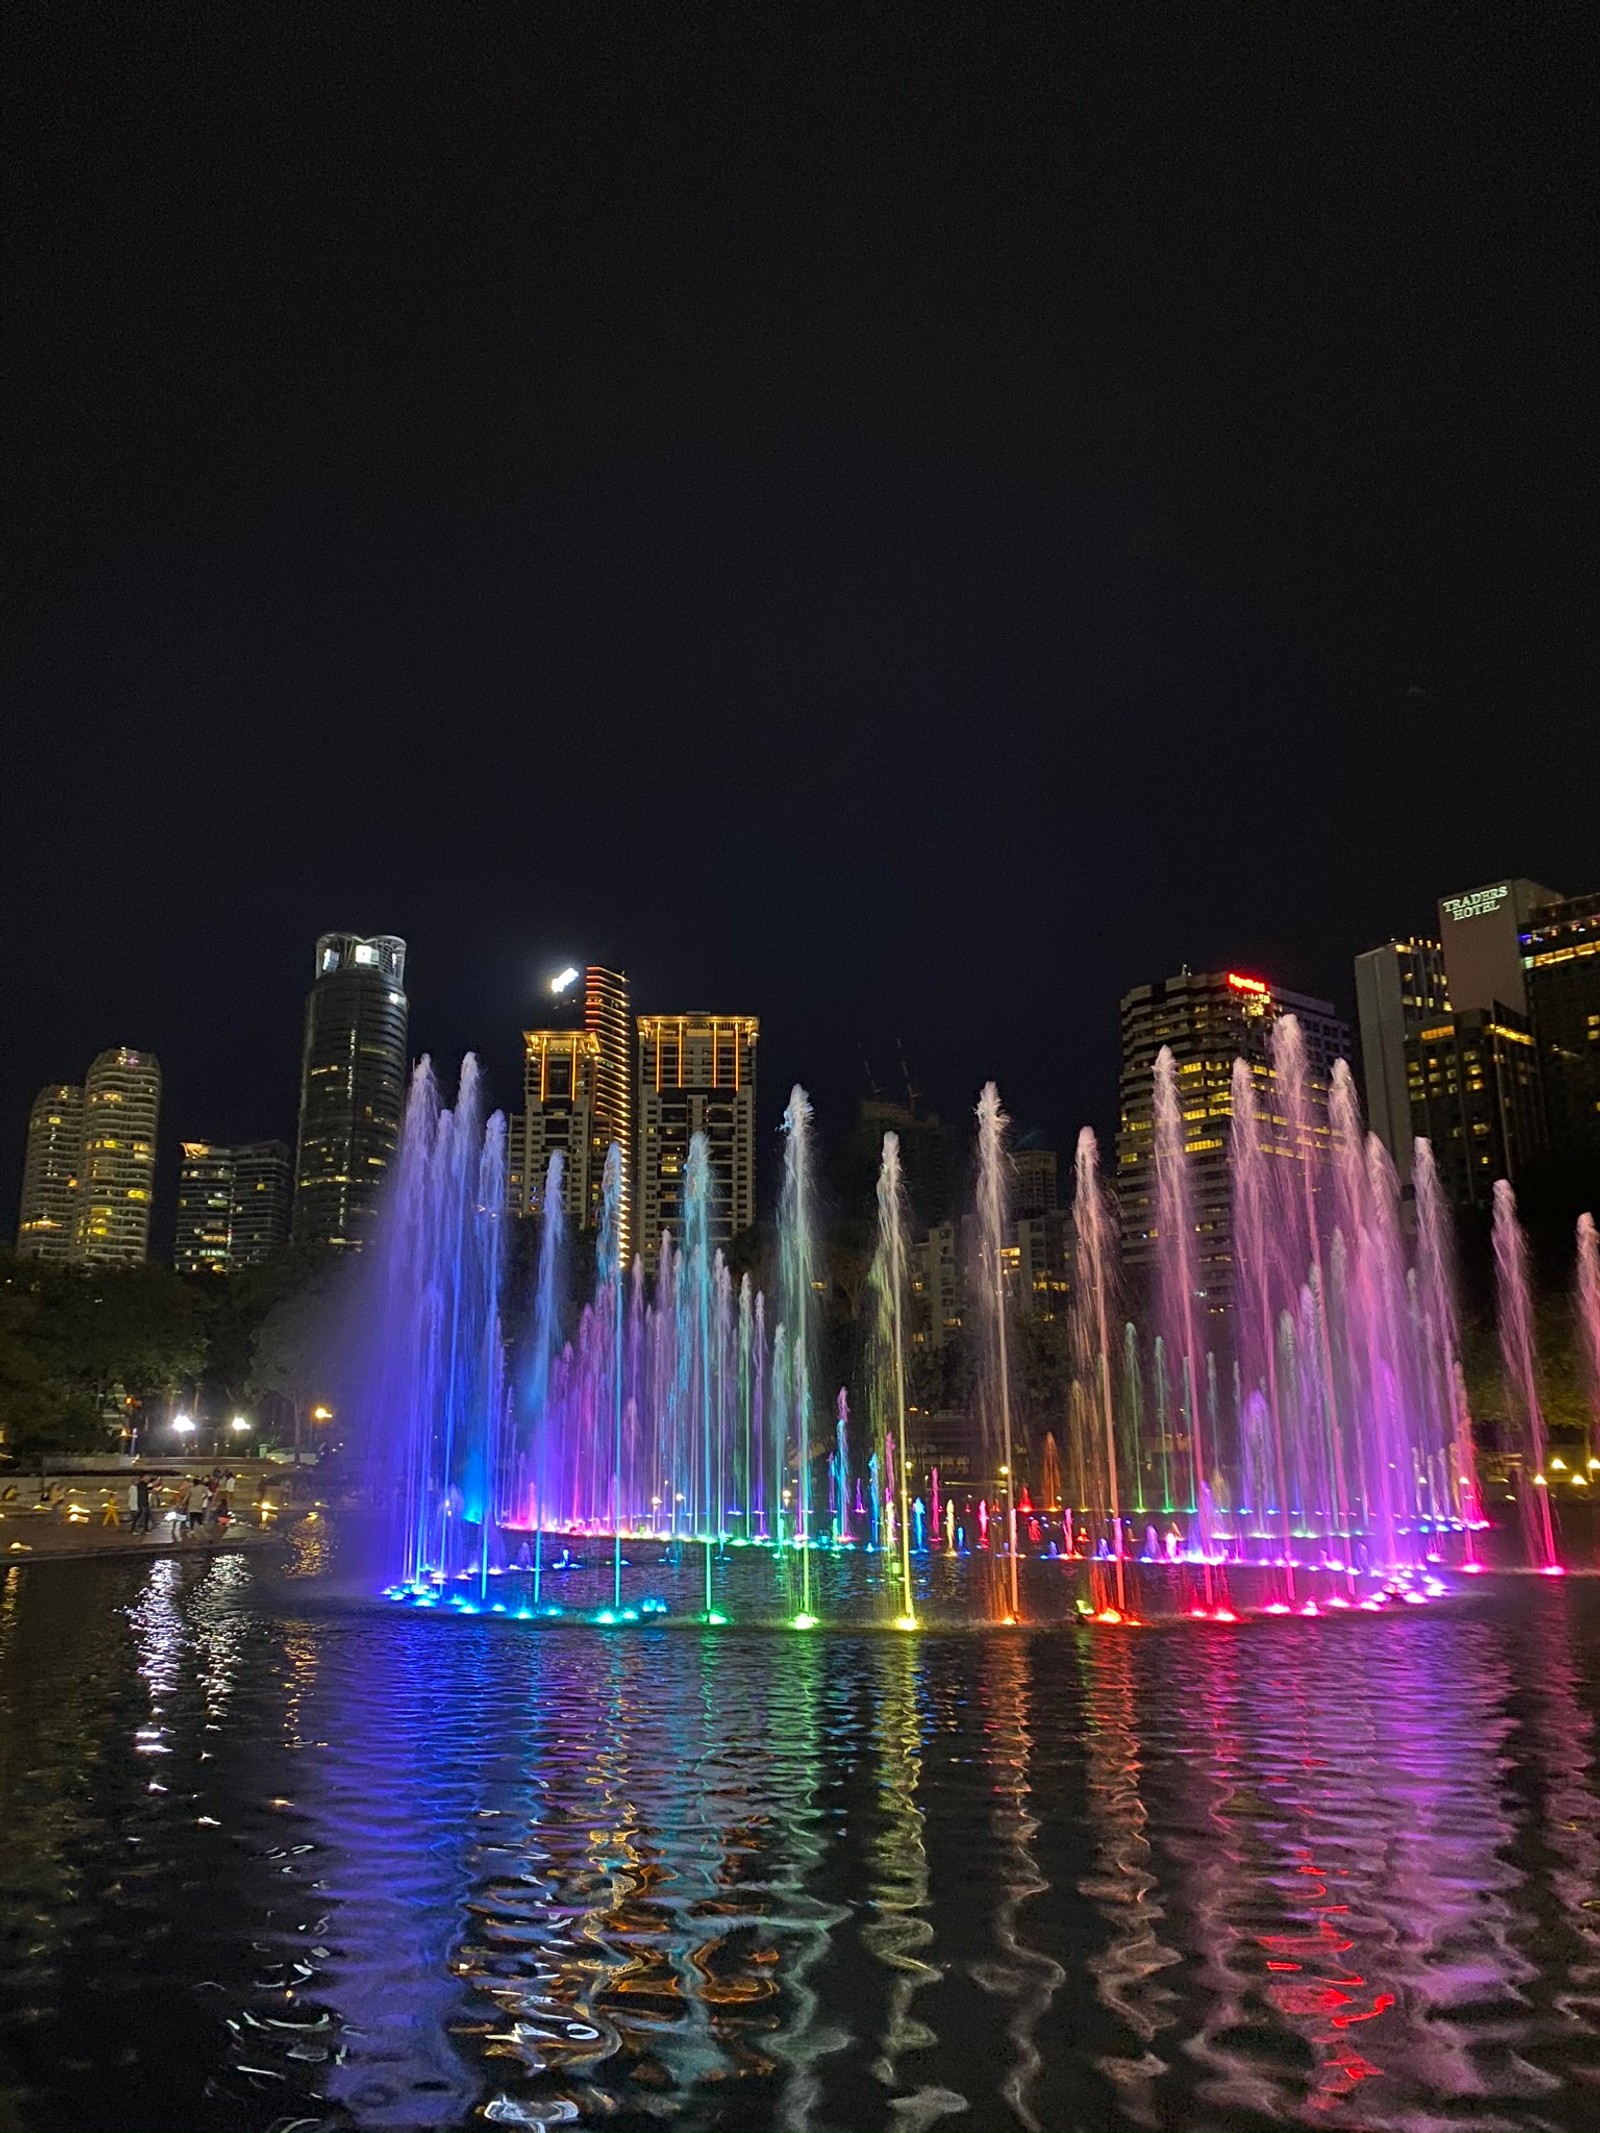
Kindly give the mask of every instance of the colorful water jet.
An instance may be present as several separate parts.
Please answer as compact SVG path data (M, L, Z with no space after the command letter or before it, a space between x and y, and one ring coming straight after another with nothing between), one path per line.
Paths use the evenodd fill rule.
M713 1241L710 1150L698 1134L687 1151L682 1230L627 1266L619 1253L622 1155L608 1155L592 1268L574 1263L559 1154L541 1183L532 1293L508 1315L503 1122L485 1117L475 1061L464 1062L456 1105L443 1107L426 1062L414 1078L398 1160L367 1270L357 1341L374 1491L388 1521L385 1573L410 1604L619 1625L679 1608L714 1626L733 1613L808 1629L832 1614L912 1628L926 1617L936 1563L940 1606L965 1589L976 1619L1060 1618L1062 1600L1107 1623L1160 1612L1232 1622L1245 1604L1303 1612L1422 1596L1449 1566L1476 1568L1484 1508L1462 1371L1451 1219L1426 1142L1416 1145L1416 1239L1408 1245L1393 1164L1363 1126L1347 1067L1314 1095L1297 1026L1282 1019L1267 1064L1238 1062L1231 1089L1232 1295L1202 1289L1189 1133L1171 1053L1154 1064L1154 1257L1145 1309L1125 1310L1116 1207L1087 1129L1075 1159L1070 1361L1054 1412L1021 1427L1012 1379L1016 1280L1005 1115L993 1083L979 1101L967 1319L978 1362L973 1477L953 1491L920 1456L907 1387L913 1234L895 1135L884 1137L857 1388L816 1385L823 1305L810 1101L796 1086L783 1115L783 1177L774 1261L777 1308ZM1526 1547L1538 1568L1557 1568L1525 1251L1509 1188L1498 1190L1495 1228L1502 1347L1523 1454ZM1600 1275L1593 1222L1578 1230L1577 1310L1600 1425Z

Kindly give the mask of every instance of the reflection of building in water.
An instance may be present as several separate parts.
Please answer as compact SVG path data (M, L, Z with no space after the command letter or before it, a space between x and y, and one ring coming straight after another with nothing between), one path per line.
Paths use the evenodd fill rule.
M1035 2032L1067 1976L1061 1965L1029 1941L1026 1922L1028 1905L1049 1890L1032 1848L1040 1823L1033 1809L1032 1761L1035 1747L1029 1723L1030 1672L1027 1646L1014 1638L996 1640L985 1652L991 1707L988 1749L991 1765L991 1814L996 1860L994 1939L998 1957L974 1970L979 1983L1010 2005L1005 2029L1012 2049L1011 2062L1001 2081L1001 2094L1024 2128L1040 2128L1033 2097L1043 2065Z
M1340 1644L1336 1693L1305 1674L1308 1647L1205 1639L1154 1656L1179 1662L1172 1676L1161 1665L1147 1687L1151 1705L1182 1696L1193 1724L1160 1792L1147 1781L1145 1799L1175 1861L1172 1937L1193 1943L1202 2005L1188 2048L1204 2110L1218 2121L1249 2115L1352 2127L1441 2120L1442 2109L1516 2091L1503 2083L1510 2059L1472 2011L1515 2004L1532 1971L1516 1949L1510 1891L1523 1878L1502 1856L1512 1833L1504 1812L1498 1761L1506 1670L1486 1624L1434 1621L1396 1639L1352 1638ZM1263 2031L1297 2037L1307 2058L1266 2046Z
M930 2027L911 2013L917 1992L938 1982L941 1972L925 1958L935 1938L930 1912L930 1880L925 1838L925 1817L916 1797L922 1772L922 1730L918 1702L918 1661L912 1641L902 1638L879 1643L872 1655L878 1665L874 1717L882 1827L874 1842L869 1899L873 1914L862 1930L862 1943L888 1971L888 2006L879 2037L881 2052L873 2072L890 2092L902 2095L901 2061L936 2041Z
M1151 2049L1160 2031L1177 2020L1175 1997L1162 1982L1162 1973L1182 1958L1158 1933L1165 1916L1141 1790L1143 1759L1137 1712L1149 1686L1136 1679L1136 1646L1125 1636L1093 1638L1086 1651L1084 1738L1089 1821L1095 1844L1094 1870L1078 1882L1079 1891L1093 1902L1110 1930L1107 1944L1086 1959L1100 1999L1127 2031L1127 2048L1099 2055L1096 2062L1134 2123L1157 2123L1153 2085L1171 2066Z

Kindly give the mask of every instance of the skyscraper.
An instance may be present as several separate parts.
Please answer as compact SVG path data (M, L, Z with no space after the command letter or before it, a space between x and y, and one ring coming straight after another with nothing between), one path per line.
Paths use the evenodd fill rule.
M1410 1117L1413 1134L1431 1141L1442 1189L1453 1205L1488 1209L1496 1179L1518 1183L1529 1161L1544 1150L1545 1138L1538 1056L1527 1017L1501 1004L1494 1008L1457 1011L1415 1031L1406 1040Z
M288 1146L281 1141L272 1140L228 1147L192 1142L182 1144L173 1264L182 1272L226 1272L267 1259L288 1240L292 1169Z
M51 1084L38 1093L29 1116L17 1244L19 1254L59 1263L66 1263L73 1255L76 1234L83 1135L83 1090L75 1085Z
M84 1082L83 1134L73 1259L87 1263L134 1265L147 1259L161 1091L160 1066L152 1054L116 1047L97 1056Z
M599 1057L599 1039L583 1028L529 1030L524 1033L524 1106L519 1121L519 1144L508 1153L508 1172L521 1182L515 1206L518 1213L540 1212L550 1156L558 1151L564 1156L563 1208L570 1223L592 1228L597 1210L597 1187L604 1168L603 1150L597 1175L593 1165L595 1087Z
M691 1136L698 1131L707 1135L711 1182L710 1234L714 1243L724 1243L755 1219L755 1056L760 1024L755 1016L695 1014L641 1016L638 1020L639 1064L639 1190L641 1247L649 1251L665 1229L682 1234L684 1178Z
M635 1134L634 1032L627 975L602 966L588 965L584 972L584 1027L595 1041L589 1187L593 1221L597 1216L607 1149L615 1141L622 1153L622 1190L620 1216L620 1245L624 1265L631 1260L634 1245L638 1156Z
M1499 1003L1526 1015L1529 1004L1524 978L1520 934L1534 907L1559 901L1558 892L1522 878L1507 878L1458 895L1443 897L1439 904L1440 937L1451 1010L1491 1010Z
M1437 942L1421 939L1396 939L1355 958L1355 973L1367 1119L1389 1153L1403 1185L1411 1181L1414 1134L1407 1077L1406 1042L1426 1024L1434 1024L1449 1013L1442 949Z
M1566 1163L1600 1164L1600 894L1591 894L1536 906L1521 929L1519 945L1542 1074L1551 1155Z
M1153 1262L1156 1231L1154 1147L1154 1066L1161 1047L1170 1047L1176 1067L1196 1239L1197 1287L1207 1312L1226 1310L1233 1295L1232 1214L1227 1152L1232 1113L1232 1070L1235 1057L1247 1059L1255 1077L1261 1110L1275 1138L1290 1146L1275 1106L1269 1035L1275 1022L1291 1011L1300 1022L1314 1109L1325 1115L1326 1094L1334 1063L1348 1052L1349 1029L1329 1002L1298 995L1236 972L1185 974L1133 989L1121 1001L1122 1062L1116 1183L1122 1215L1125 1262L1136 1279L1144 1278Z
M183 1142L181 1148L174 1235L174 1266L180 1273L227 1272L229 1267L229 1237L234 1165L232 1149L201 1142Z
M406 1093L408 1005L404 990L405 942L395 937L333 933L317 941L315 980L306 1005L293 1223L295 1241L359 1249L397 1144Z

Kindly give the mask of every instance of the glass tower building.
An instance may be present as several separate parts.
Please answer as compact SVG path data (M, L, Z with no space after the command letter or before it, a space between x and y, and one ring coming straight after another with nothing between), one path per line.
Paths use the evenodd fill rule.
M403 987L406 944L398 937L332 933L317 941L315 980L306 1004L293 1221L295 1242L360 1249L379 1192L397 1147L407 1083L408 1002Z

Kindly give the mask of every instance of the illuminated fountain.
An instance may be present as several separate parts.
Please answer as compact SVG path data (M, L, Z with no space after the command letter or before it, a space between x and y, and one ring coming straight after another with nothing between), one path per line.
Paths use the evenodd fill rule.
M1481 1569L1484 1515L1462 1368L1450 1216L1426 1142L1415 1151L1417 1241L1407 1244L1393 1164L1364 1127L1346 1066L1315 1096L1296 1022L1275 1025L1270 1065L1237 1062L1231 1088L1232 1293L1228 1311L1201 1286L1199 1221L1177 1073L1168 1051L1154 1065L1153 1256L1147 1311L1124 1309L1116 1207L1087 1128L1076 1147L1070 1366L1035 1453L1017 1407L1007 1120L992 1082L980 1098L966 1321L977 1346L977 1471L954 1490L918 1459L906 1384L912 1302L910 1225L896 1136L884 1136L857 1390L817 1386L821 1303L811 1106L798 1086L785 1109L774 1306L713 1244L711 1164L703 1135L687 1150L682 1229L629 1266L621 1256L622 1155L608 1154L592 1268L575 1262L559 1153L541 1181L533 1291L508 1321L504 1125L484 1114L476 1062L464 1062L456 1105L443 1107L426 1061L414 1075L396 1168L366 1265L355 1346L390 1595L417 1606L611 1625L661 1617L790 1625L1199 1617L1382 1606L1439 1591L1446 1571ZM1498 1187L1494 1217L1502 1347L1523 1447L1525 1550L1536 1568L1557 1570L1524 1243L1509 1188ZM1589 1217L1578 1228L1577 1310L1600 1438L1600 1251Z

